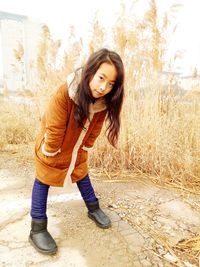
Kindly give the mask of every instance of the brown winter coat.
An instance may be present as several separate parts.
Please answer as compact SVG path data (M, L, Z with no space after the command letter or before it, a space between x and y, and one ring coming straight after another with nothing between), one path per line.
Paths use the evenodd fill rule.
M88 152L92 147L96 138L97 138L100 133L106 114L106 107L103 98L99 98L94 104L90 104L89 111L90 109L89 118L84 123L85 129L78 127L77 123L74 119L74 110L77 103L76 94L77 82L72 82L69 87L67 84L62 85L57 92L51 99L49 105L43 118L41 130L37 138L35 148L36 177L43 183L54 186L64 186L65 177L71 178L73 182L79 181L87 175L88 171Z

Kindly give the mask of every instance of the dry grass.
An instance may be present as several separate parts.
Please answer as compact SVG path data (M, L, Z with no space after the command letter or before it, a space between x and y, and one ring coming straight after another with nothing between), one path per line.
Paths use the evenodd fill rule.
M151 0L149 9L138 23L129 19L134 9L126 11L124 5L113 30L113 39L116 49L123 58L126 68L126 95L123 108L121 134L117 150L108 146L106 138L102 135L97 142L90 162L91 168L97 168L112 177L120 170L128 170L132 172L147 175L156 182L176 184L182 188L189 188L195 191L199 191L200 163L200 113L199 96L200 86L187 91L187 95L181 96L177 87L172 86L173 78L163 83L160 73L164 64L164 54L166 42L164 36L169 22L166 14L162 26L158 27L157 9L154 0ZM82 48L82 40L75 41L73 27L71 31L70 47L58 65L59 51L61 41L54 41L47 26L43 25L41 29L41 37L38 46L38 54L34 70L37 75L36 84L27 91L32 96L35 112L30 111L34 107L17 106L11 109L7 104L1 107L4 114L1 135L1 144L27 142L35 138L35 131L38 127L40 120L50 96L66 78L66 75L72 71L80 60L80 52ZM95 17L92 30L92 34L88 49L89 53L103 46L103 42L106 37L106 32ZM16 60L22 61L24 52L17 56L15 51ZM21 45L19 50L24 51Z
M167 99L162 100L159 91L159 87L146 89L144 93L132 91L126 98L122 119L122 127L120 141L118 150L112 150L106 145L102 147L102 139L100 139L94 154L98 157L92 157L93 164L97 167L103 166L109 171L113 171L116 169L127 169L153 175L162 180L164 176L165 182L174 182L181 183L184 187L191 186L198 186L200 170L199 158L200 146L200 108L197 101L186 102L181 99L177 101L172 95Z
M35 138L36 130L38 122L37 113L35 107L28 106L24 104L10 103L7 101L1 100L0 103L1 125L0 123L0 150L3 150L7 144L28 144L34 140Z
M196 265L191 265L194 266L200 266L200 235L193 237L187 240L183 240L178 243L174 249L177 253L182 254L182 258L189 259L191 260L189 261Z

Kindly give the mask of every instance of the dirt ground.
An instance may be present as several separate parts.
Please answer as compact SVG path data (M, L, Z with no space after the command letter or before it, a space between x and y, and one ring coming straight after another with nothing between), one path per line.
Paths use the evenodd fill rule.
M105 212L111 217L112 227L105 230L99 229L87 216L86 208L76 187L69 184L63 188L50 188L48 207L49 230L56 241L59 248L58 253L52 257L40 254L29 244L28 239L30 228L30 203L31 190L34 178L34 165L32 153L29 146L11 146L0 152L0 205L1 209L0 224L0 266L22 266L97 267L117 267L184 266L189 267L198 266L198 255L191 251L180 250L181 241L186 240L199 235L200 223L200 208L199 204L200 196L188 194L187 191L178 191L172 188L154 184L141 177L134 178L129 182L113 182L103 177L100 181L91 176L96 193Z

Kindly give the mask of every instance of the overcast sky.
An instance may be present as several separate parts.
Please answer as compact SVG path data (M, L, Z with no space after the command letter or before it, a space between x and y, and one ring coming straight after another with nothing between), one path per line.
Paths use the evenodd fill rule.
M7 0L5 1L1 1L0 7L0 11L9 12L28 16L37 19L37 18L48 25L52 33L55 38L65 38L65 34L67 29L67 25L71 24L75 25L78 34L83 35L96 12L97 9L105 27L113 22L120 9L120 4L121 0L72 0L68 1L64 0L33 0ZM200 36L199 32L200 18L199 12L200 8L200 0L157 0L158 10L161 17L172 5L182 3L183 7L177 7L178 12L171 12L172 15L175 14L175 18L171 17L174 24L177 24L176 32L168 38L169 42L168 51L168 59L173 57L177 51L182 51L182 59L177 62L177 70L179 70L185 74L189 74L195 66L200 70ZM140 8L136 10L137 15L139 18L141 12L148 7L149 0L137 0ZM128 7L132 1L130 0L124 0L124 2Z

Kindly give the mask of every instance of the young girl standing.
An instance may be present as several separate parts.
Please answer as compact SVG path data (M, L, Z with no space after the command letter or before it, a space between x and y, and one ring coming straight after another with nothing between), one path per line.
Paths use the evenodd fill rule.
M88 152L92 147L101 130L105 118L108 122L107 136L110 143L114 146L116 144L120 127L120 115L124 93L124 68L123 63L120 57L116 52L105 49L101 49L91 55L84 67L75 72L73 76L69 77L68 82L60 87L57 92L52 98L42 120L42 125L40 133L37 138L35 147L36 177L33 187L32 194L31 216L32 220L29 241L39 252L47 254L54 254L57 250L57 245L47 229L47 215L46 215L48 191L50 186L63 186L66 177L76 183L88 210L88 217L92 219L100 228L107 228L111 226L111 221L100 207L90 180L88 173Z

